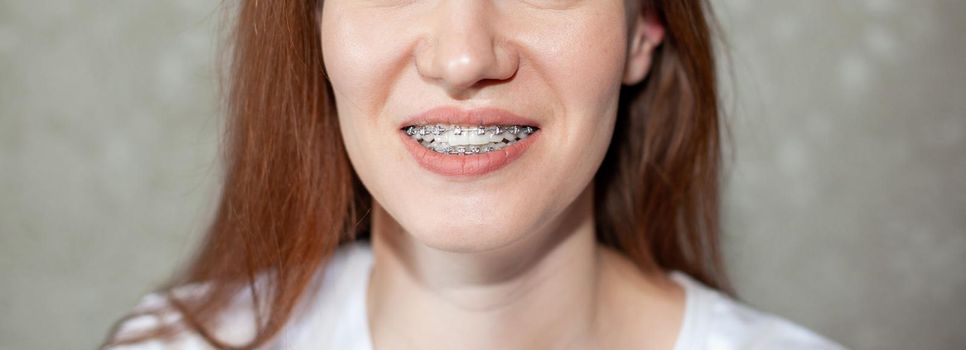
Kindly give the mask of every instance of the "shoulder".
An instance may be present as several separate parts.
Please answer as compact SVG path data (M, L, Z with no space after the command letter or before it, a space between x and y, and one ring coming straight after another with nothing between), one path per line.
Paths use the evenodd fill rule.
M684 321L675 350L708 349L734 349L841 350L843 347L797 324L775 315L756 310L721 293L704 285L700 282L679 271L672 271L670 277L683 286L687 294Z
M155 292L143 296L132 310L120 322L111 334L112 341L121 340L132 340L118 345L112 345L105 348L111 350L144 350L167 349L202 350L214 349L200 335L186 330L182 322L182 316L171 303L169 297L163 292ZM202 293L203 285L189 285L176 288L175 293L178 298L185 298ZM150 337L146 339L141 338L165 327L171 327L175 333L168 337L162 338ZM224 312L222 319L230 322L242 318L236 316L240 310L236 309ZM221 330L250 331L252 327L246 327L242 324L234 325L224 324ZM221 337L229 336L219 331Z
M279 348L288 349L338 349L353 350L370 348L365 305L365 298L372 262L372 253L369 244L363 240L342 245L326 264L320 280L306 292L308 296L301 309L307 311L297 315L293 315L292 324L288 327L285 342Z
M303 342L333 341L337 344L349 344L351 339L346 339L352 332L345 333L360 325L365 326L364 311L364 292L371 263L371 250L366 242L353 242L339 247L306 291L305 297L290 319L288 324L276 338L278 348L291 349L300 349ZM202 336L183 327L181 314L173 307L168 297L162 291L145 295L112 332L111 340L135 338L166 325L174 325L178 332L170 338L160 339L149 339L128 344L109 346L104 350L144 350L167 349L200 350L215 349ZM217 325L212 331L215 338L232 345L240 345L246 343L254 337L254 312L248 296L249 288L244 288L227 308L217 316ZM200 295L206 287L203 283L178 287L174 292L177 298L189 299L194 295Z

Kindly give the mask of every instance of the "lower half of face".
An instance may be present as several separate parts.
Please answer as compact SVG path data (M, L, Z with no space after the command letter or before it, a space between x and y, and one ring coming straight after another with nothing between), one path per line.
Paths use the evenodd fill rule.
M588 188L607 151L613 131L626 48L625 15L622 0L548 2L544 1L408 1L390 6L347 0L326 0L320 26L326 70L332 86L343 137L352 166L377 203L414 239L433 248L456 252L475 252L495 249L533 235L549 234L549 223L559 220L579 195Z

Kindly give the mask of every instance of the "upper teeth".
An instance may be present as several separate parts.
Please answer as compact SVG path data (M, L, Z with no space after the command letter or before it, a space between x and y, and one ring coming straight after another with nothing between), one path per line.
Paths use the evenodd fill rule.
M441 153L460 154L471 154L484 153L497 150L523 139L538 130L534 127L514 125L498 125L469 127L458 125L450 125L437 124L431 125L410 126L405 128L406 133L425 147Z

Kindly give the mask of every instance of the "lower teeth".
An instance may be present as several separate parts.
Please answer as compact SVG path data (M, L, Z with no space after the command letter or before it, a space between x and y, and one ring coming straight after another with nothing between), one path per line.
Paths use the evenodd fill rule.
M439 153L458 155L468 155L492 152L505 147L513 143L493 143L482 145L464 145L452 146L445 143L434 143L430 144L422 144L423 146Z

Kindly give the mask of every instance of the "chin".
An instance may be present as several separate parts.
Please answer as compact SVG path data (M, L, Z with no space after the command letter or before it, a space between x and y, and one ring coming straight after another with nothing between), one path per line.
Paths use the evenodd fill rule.
M394 217L403 229L415 242L434 249L455 253L476 253L494 250L509 245L525 236L529 232L526 228L532 226L518 219L521 212L520 208L505 207L500 210L481 211L469 208L465 204L461 206L449 206L447 210L437 210L433 208L411 206L401 211Z
M507 245L519 238L523 234L496 229L491 226L478 225L480 226L453 228L442 228L438 226L422 228L417 228L407 232L419 243L431 248L442 251L467 254L484 252L494 250Z

